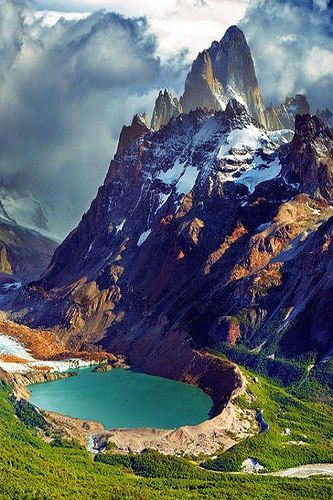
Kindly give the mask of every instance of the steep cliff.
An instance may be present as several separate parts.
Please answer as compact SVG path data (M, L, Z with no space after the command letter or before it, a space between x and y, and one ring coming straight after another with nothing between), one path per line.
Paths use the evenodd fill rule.
M268 128L272 130L287 129L294 130L295 126L295 121L296 115L310 114L310 106L305 96L301 94L297 94L291 97L286 97L285 101L279 106L272 106L268 107L266 111L267 123Z
M265 107L261 95L250 50L243 33L238 27L232 26L227 31L220 42L214 41L210 48L200 53L194 62L185 82L185 91L180 101L185 113L200 107L216 110L224 110L230 98L235 98L246 107L250 115L256 118L261 124L266 125Z
M173 97L169 90L165 89L163 93L161 90L156 100L151 122L151 128L155 131L160 130L162 126L166 125L172 117L177 116L182 112L182 107L180 103L177 98Z

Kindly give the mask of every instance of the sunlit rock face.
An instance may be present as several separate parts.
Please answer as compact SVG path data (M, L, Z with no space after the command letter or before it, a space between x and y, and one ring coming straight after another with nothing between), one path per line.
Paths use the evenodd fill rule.
M291 96L286 98L282 104L278 106L269 106L266 111L267 119L267 125L269 129L274 130L283 129L287 129L294 130L295 124L295 119L296 115L310 114L310 106L305 96L301 94L296 94L295 96Z
M160 130L164 125L168 124L172 117L178 116L182 111L182 107L178 99L172 96L171 92L166 88L163 93L161 90L156 100L151 122L151 128L155 131Z
M200 53L194 62L185 82L185 91L180 101L185 113L200 107L216 110L224 110L230 98L235 98L246 107L250 115L256 118L261 124L266 125L265 110L258 83L250 50L243 33L238 27L232 26L227 31L220 42L214 41L210 48Z
M140 137L146 133L149 129L147 124L146 115L140 115L136 114L133 118L132 122L130 126L123 126L120 135L118 144L117 153L120 153L124 151L135 141Z

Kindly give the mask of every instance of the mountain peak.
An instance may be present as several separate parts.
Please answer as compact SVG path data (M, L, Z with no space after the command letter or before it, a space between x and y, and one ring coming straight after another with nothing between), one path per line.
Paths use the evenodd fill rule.
M133 118L130 126L123 126L120 134L117 151L117 154L121 153L125 150L134 142L140 137L142 136L150 130L147 124L147 116L145 113L142 115L136 114Z
M173 96L168 88L165 88L164 91L160 90L159 94L155 102L151 123L151 128L155 131L160 130L163 126L167 124L173 116L178 116L182 112L182 108L180 103L178 99Z
M237 99L233 98L231 99L230 99L226 107L225 112L229 117L233 117L242 115L247 113L245 106L240 103Z
M250 49L243 32L236 26L231 26L219 42L213 42L210 48L200 53L194 62L185 82L185 90L181 102L184 112L188 112L194 109L202 107L215 110L224 110L231 98L235 98L246 107L250 115L257 119L261 124L266 125L265 109L260 92Z
M283 156L283 165L282 174L289 183L299 185L301 191L307 193L316 198L325 200L331 203L333 202L333 167L331 159L333 155L333 132L315 115L304 114L302 115L297 115L295 121L295 133L291 143L285 146Z
M245 42L247 44L245 36L242 30L235 25L231 25L227 30L222 38L220 43L229 43L233 41L234 40Z

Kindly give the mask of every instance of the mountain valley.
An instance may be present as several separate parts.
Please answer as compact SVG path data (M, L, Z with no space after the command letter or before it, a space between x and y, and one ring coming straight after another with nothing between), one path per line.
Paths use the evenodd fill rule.
M9 211L8 194L0 203L1 336L5 346L15 344L15 352L0 351L0 406L6 418L0 426L0 436L21 434L28 457L35 446L38 471L43 460L50 471L45 485L40 484L31 498L51 497L58 474L52 469L54 463L64 468L71 494L83 498L121 498L130 490L129 498L153 498L159 489L168 498L196 498L203 494L212 499L241 487L239 473L256 473L254 487L250 475L240 477L253 498L315 498L317 485L329 499L333 484L320 478L302 479L303 483L265 474L308 464L332 463L333 327L333 149L332 112L326 108L313 113L305 95L287 96L282 104L265 106L251 53L243 31L232 25L221 39L199 54L186 77L184 93L178 99L166 88L158 94L150 122L146 114L137 114L120 132L117 151L111 161L103 184L76 228L59 244L50 237L44 216L37 207L39 233ZM30 383L72 377L55 373L63 362L69 368L98 364L86 378L101 376L102 372L124 368L189 384L204 391L213 401L208 420L174 429L143 428L135 429L104 429L102 423L40 409L28 402ZM3 498L21 498L13 483L8 482ZM14 437L19 461L26 464L19 450L21 441ZM76 492L72 474L83 478ZM98 493L91 490L90 477L98 484ZM71 456L79 466L72 472ZM145 491L138 491L138 478ZM18 465L10 465L18 475ZM28 485L23 492L30 498ZM236 498L249 498L241 492ZM278 494L271 496L275 484Z

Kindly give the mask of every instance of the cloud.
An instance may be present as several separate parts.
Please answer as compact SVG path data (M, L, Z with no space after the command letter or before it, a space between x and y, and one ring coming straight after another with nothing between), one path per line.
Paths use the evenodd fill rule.
M82 14L101 8L118 12L124 15L133 17L138 16L145 16L149 21L150 27L156 36L158 45L158 52L163 60L171 57L174 53L183 48L187 48L188 60L192 59L204 48L210 45L214 39L220 39L229 26L241 20L244 15L249 0L160 0L156 1L148 0L38 0L37 5L41 10L52 11L48 13L49 23L65 12L66 16ZM58 16L56 11L60 12Z
M288 95L300 92L305 93L311 102L314 111L319 107L332 107L333 65L333 25L332 21L333 9L333 2L326 0L258 0L251 3L241 24L246 34L254 57L258 79L266 102L278 103Z
M40 0L36 3L29 0L0 0L0 173L6 182L12 182L29 191L45 205L50 207L50 224L53 232L64 235L77 223L81 215L88 207L104 177L111 157L115 149L120 129L124 123L129 123L136 112L151 111L159 89L166 85L181 93L190 60L200 50L211 43L212 36L220 38L230 22L241 17L246 7L243 0L162 0L158 2L130 0L126 2L119 0ZM97 9L101 7L116 10L118 14ZM66 18L60 19L64 10Z
M60 21L52 27L44 25L41 19L37 20L32 7L29 3L9 0L0 0L1 21L0 30L0 160L1 176L8 180L19 179L19 184L52 208L52 228L55 232L63 234L73 227L94 196L105 175L110 158L115 148L121 126L130 120L135 112L150 109L167 70L171 81L177 81L178 67L175 60L173 68L162 66L156 52L156 37L150 33L146 18L129 19L117 14L99 11L79 21Z

